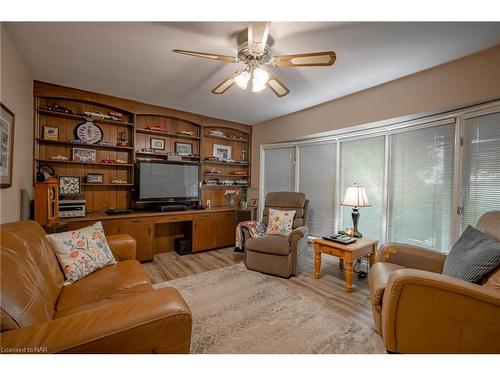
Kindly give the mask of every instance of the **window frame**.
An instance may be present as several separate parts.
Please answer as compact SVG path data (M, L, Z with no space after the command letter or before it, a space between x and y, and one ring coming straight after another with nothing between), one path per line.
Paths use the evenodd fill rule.
M454 123L454 150L452 196L452 214L450 220L450 243L454 243L460 236L461 201L462 187L461 182L464 168L463 151L463 140L466 124L465 120L479 116L500 112L500 99L442 112L429 113L403 117L359 125L353 127L335 130L299 139L284 142L264 144L260 144L259 197L259 202L264 202L265 151L272 148L294 147L295 178L294 189L298 191L300 181L299 160L300 156L299 145L332 142L336 142L335 185L335 196L334 200L336 216L334 220L338 231L340 219L340 193L341 144L345 142L374 137L384 136L384 193L382 226L384 242L387 242L389 233L388 229L390 208L389 195L389 183L391 151L390 147L392 134L447 124ZM259 218L262 219L263 204L259 204Z

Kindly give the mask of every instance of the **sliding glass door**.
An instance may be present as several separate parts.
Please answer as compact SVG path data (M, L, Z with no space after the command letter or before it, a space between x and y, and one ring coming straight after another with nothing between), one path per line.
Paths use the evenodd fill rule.
M475 226L478 220L483 213L493 210L500 210L500 112L470 118L465 121L463 136L463 163L461 205L463 212L460 222L461 233L469 225Z
M453 188L454 152L454 123L441 125L397 133L391 135L388 194L389 208L388 241L401 242L418 245L441 251L449 251L451 245Z
M500 209L500 102L406 123L399 123L381 128L327 137L314 141L300 141L283 146L277 145L264 147L264 163L262 191L303 191L310 201L308 225L311 236L319 236L352 227L351 207L339 206L347 187L355 183L365 187L371 207L360 208L359 230L365 237L377 239L381 243L388 241L407 243L431 248L437 251L448 252L467 225L475 226L479 218L486 212Z
M309 205L307 223L310 234L316 236L335 233L335 181L336 159L336 142L328 142L319 144L309 144L299 145L298 149L299 155L299 191L305 193L310 202Z
M370 207L360 208L360 218L358 230L366 237L383 241L384 183L385 138L383 135L374 137L355 140L348 140L340 142L340 200L342 200L345 190L354 183L365 187L367 197L371 205ZM346 207L340 206L340 214L339 229L352 228L352 219L351 217L352 207Z

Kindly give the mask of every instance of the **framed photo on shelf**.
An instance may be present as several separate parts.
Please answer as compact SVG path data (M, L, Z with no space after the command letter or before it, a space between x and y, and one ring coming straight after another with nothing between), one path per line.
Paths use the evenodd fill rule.
M221 160L226 160L231 159L231 153L232 147L228 145L213 144L213 156L216 157Z
M90 163L95 163L96 161L96 150L92 149L80 148L73 148L72 151L72 160L77 162Z
M14 137L15 115L2 103L0 103L0 178L1 188L8 188L12 186L13 161L14 141Z
M150 148L154 150L165 150L165 141L164 139L152 138L150 140Z
M175 142L174 147L175 145L175 153L179 155L184 156L192 155L193 150L193 146L192 143Z
M257 207L258 201L257 199L251 199L250 202L250 207L254 208Z
M59 195L62 196L77 195L81 193L80 182L80 177L76 176L59 176Z
M46 126L44 126L43 129L43 139L46 140L52 140L57 141L58 139L58 134L59 130L58 127Z
M104 175L101 173L88 173L86 177L86 181L87 183L100 184L104 183Z

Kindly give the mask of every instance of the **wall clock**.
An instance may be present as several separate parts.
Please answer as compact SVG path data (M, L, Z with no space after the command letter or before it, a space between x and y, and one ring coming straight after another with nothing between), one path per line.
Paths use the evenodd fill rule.
M102 141L103 137L103 132L101 128L97 125L90 121L86 121L78 125L75 129L75 136L80 140L86 143L94 144Z

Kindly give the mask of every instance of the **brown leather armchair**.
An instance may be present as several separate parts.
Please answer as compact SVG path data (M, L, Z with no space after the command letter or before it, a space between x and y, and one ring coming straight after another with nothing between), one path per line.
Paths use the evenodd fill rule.
M377 330L382 335L387 351L401 353L500 353L500 266L484 279L481 285L471 283L441 274L447 255L421 247L395 243L388 243L380 248L369 275L369 283L372 308ZM500 211L484 214L477 223L477 228L500 241Z
M267 226L269 213L270 208L281 210L296 210L292 227L292 231L287 237L283 236L270 236L266 235L260 238L250 238L249 232L243 229L243 238L245 246L245 263L248 269L288 278L289 276L298 274L304 262L307 249L308 229L305 225L307 218L308 201L303 193L293 192L274 192L266 194L265 205L263 215L263 224Z
M38 223L30 220L1 225L1 296L1 323L0 346L3 353L35 353L40 352L59 353L189 353L191 330L191 313L181 295L173 288L153 289L149 278L140 264L135 259L136 242L128 235L107 236L107 240L118 263L99 270L69 285L63 285L64 277L50 243L45 237L45 233Z

